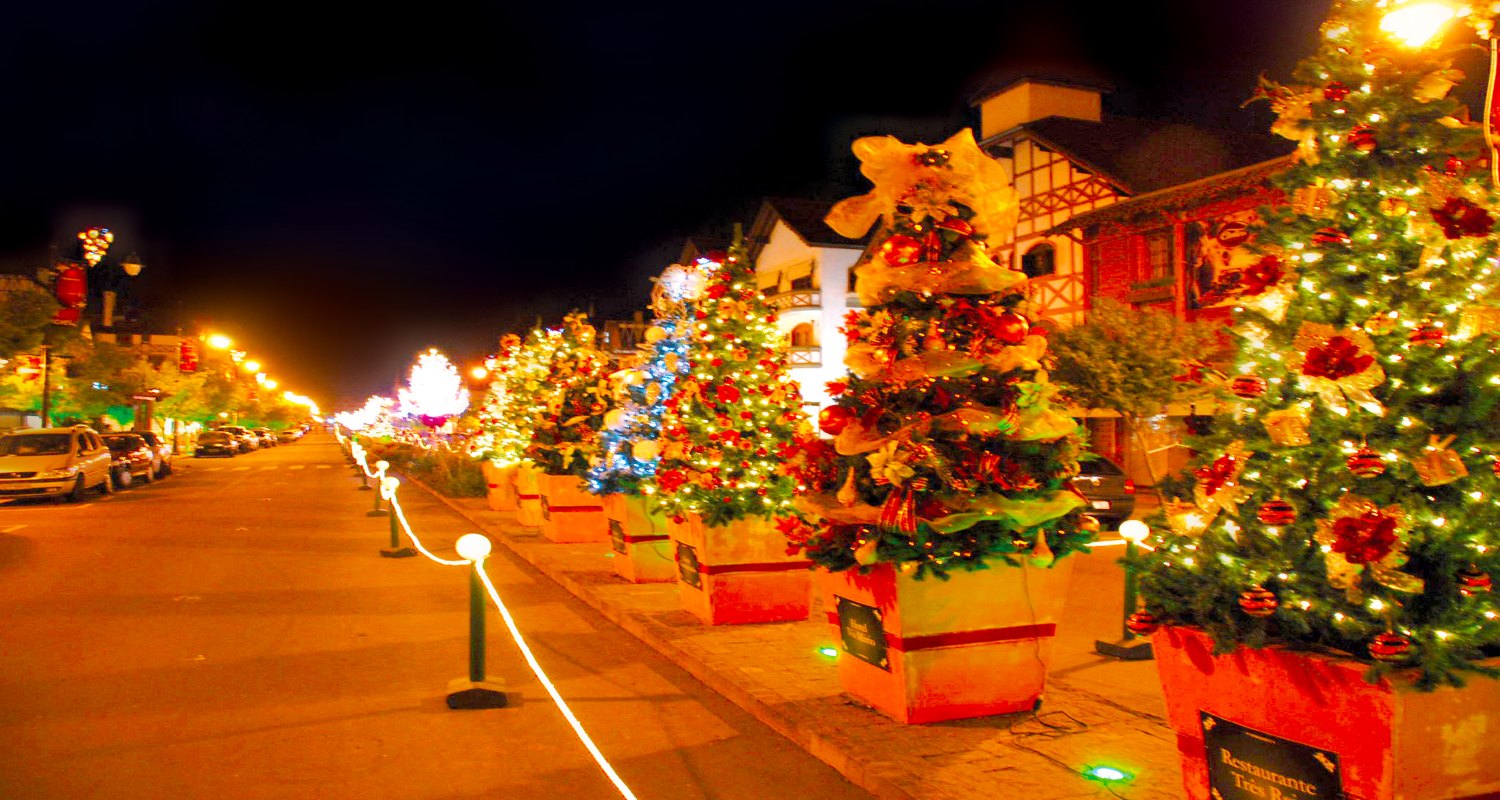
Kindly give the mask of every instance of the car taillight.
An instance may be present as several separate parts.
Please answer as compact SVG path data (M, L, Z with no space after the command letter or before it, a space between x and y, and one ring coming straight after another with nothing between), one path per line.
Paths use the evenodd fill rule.
M1124 482L1124 490L1126 494L1132 495L1136 493L1136 486L1134 481L1127 478Z

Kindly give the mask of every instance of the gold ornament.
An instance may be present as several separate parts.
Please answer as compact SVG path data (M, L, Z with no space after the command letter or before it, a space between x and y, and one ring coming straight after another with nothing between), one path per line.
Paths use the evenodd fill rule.
M1292 209L1295 214L1314 217L1327 217L1330 204L1337 198L1332 190L1321 185L1303 187L1294 191L1292 197Z
M1463 73L1455 69L1444 69L1431 72L1419 79L1413 90L1413 98L1420 102L1429 102L1441 99L1447 95L1449 91L1463 79Z
M1425 486L1437 486L1453 482L1468 475L1468 471L1458 454L1449 447L1456 438L1453 434L1442 438L1435 435L1429 437L1429 443L1422 453L1413 459L1412 464Z
M1495 333L1500 332L1500 308L1485 306L1472 306L1461 311L1458 332L1458 338L1471 338L1478 335Z
M1038 532L1036 541L1028 560L1033 566L1042 567L1048 567L1057 559L1048 544L1045 532Z
M859 498L856 483L855 470L851 468L848 473L845 481L835 495L837 501L842 505L846 507L852 507L857 503Z
M1179 536L1190 538L1197 538L1205 531L1218 513L1217 508L1205 511L1194 504L1183 502L1175 497L1163 504L1163 510L1166 516L1169 529Z
M1262 419L1264 424L1273 443L1288 447L1306 446L1312 442L1308 433L1309 416L1306 408L1297 405L1286 409L1266 413Z
M1409 213L1410 209L1409 203L1400 197L1386 197L1380 201L1378 208L1383 215L1390 217L1397 217L1404 216Z
M1396 318L1385 314L1381 314L1370 317L1360 327L1372 336L1380 336L1389 333L1395 329L1397 324Z

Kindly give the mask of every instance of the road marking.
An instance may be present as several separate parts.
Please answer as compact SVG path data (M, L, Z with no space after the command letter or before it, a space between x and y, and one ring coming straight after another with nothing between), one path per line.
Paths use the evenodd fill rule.
M248 471L252 468L248 467L234 467L232 471Z
M279 469L279 466L272 465L274 466L264 466L260 468L262 471Z
M0 533L12 533L26 527L26 524L15 524L11 525L0 527Z
M305 465L293 465L288 467L288 469L293 470L300 470L305 468Z
M328 469L333 468L329 465L324 464L322 465L317 465L317 469Z

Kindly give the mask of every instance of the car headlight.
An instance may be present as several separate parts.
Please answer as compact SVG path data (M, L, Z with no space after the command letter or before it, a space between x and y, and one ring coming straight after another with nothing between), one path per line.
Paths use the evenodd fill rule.
M78 465L73 465L64 468L39 472L37 475L38 478L46 479L63 478L71 476L77 473L80 468Z

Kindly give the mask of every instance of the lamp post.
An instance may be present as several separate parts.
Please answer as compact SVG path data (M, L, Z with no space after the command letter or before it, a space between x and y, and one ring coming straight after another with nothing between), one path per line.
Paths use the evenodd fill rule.
M1115 642L1096 641L1096 653L1123 660L1149 660L1153 658L1152 644L1148 641L1135 641L1138 635L1130 627L1129 617L1136 609L1138 598L1137 575L1133 563L1141 544L1150 533L1149 525L1139 520L1131 519L1120 523L1119 531L1125 547L1124 586L1124 607L1121 639Z
M491 542L481 534L469 533L459 538L455 545L459 555L473 563L470 578L470 652L468 677L450 680L446 701L449 709L486 709L503 707L508 703L504 683L497 679L487 679L485 668L485 593L480 573L484 560L491 551Z

